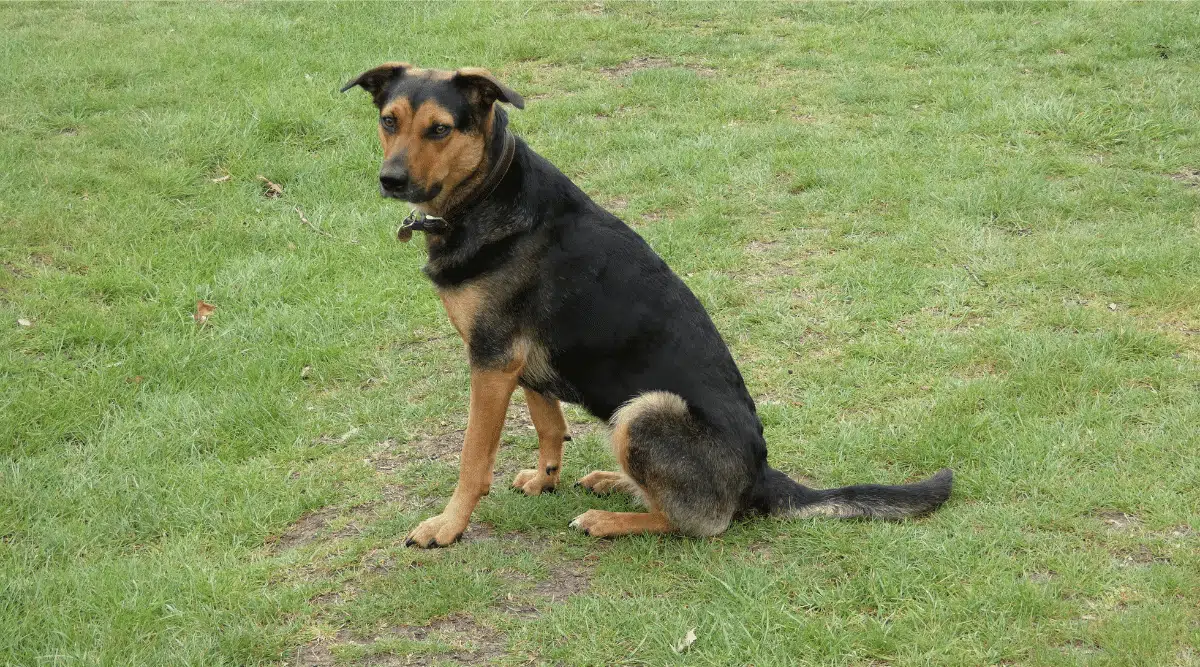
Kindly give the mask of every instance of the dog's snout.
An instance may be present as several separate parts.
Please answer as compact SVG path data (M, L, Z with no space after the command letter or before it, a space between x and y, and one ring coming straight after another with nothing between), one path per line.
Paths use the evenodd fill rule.
M381 188L384 194L398 194L404 192L407 188L409 184L409 177L407 173L399 170L386 170L381 172L379 177Z

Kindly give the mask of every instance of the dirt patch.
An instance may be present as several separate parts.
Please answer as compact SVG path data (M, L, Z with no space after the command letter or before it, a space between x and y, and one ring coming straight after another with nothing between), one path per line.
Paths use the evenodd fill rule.
M538 582L531 591L531 595L543 598L550 603L562 603L572 596L586 592L590 587L595 562L589 564L567 563L551 568L550 575L547 579Z
M354 427L337 436L325 434L314 440L314 444L344 444L358 434L360 430L358 427Z
M329 647L330 645L324 642L314 641L301 647L297 653L296 659L291 663L297 667L321 667L334 665L335 661Z
M746 246L746 250L751 253L760 254L764 253L770 250L779 243L776 241L763 241L753 240Z
M462 448L465 430L457 430L451 432L438 435L427 436L412 442L405 446L417 457L433 461L452 462L457 461Z
M600 68L600 72L611 78L623 77L638 71L649 69L658 69L671 67L672 64L670 60L663 58L644 56L639 56L613 67Z
M1180 525L1162 531L1160 535L1168 539L1177 540L1184 540L1196 538L1198 533L1185 525Z
M322 508L303 515L277 538L269 539L267 543L272 553L277 555L293 549L307 545L320 540L329 540L349 537L361 534L364 526L374 515L375 503L365 503L346 510L335 508ZM349 522L334 532L326 535L329 525L335 520L344 516L350 518Z
M716 69L704 66L685 64L675 64L669 59L651 56L639 56L613 67L600 68L600 72L607 77L613 79L625 77L639 71L651 69L663 69L675 67L681 67L692 71L703 77L713 76L717 73Z
M1074 653L1095 654L1100 652L1100 647L1090 641L1079 639L1074 639L1067 642L1062 645L1063 650Z
M541 613L539 607L548 604L561 604L571 597L589 591L595 567L600 557L599 551L609 548L610 543L597 543L595 550L580 560L555 560L553 555L545 559L552 561L545 578L537 578L520 573L510 573L503 578L521 587L532 582L532 587L508 593L493 606L508 615L526 619L537 617ZM504 537L512 540L514 546L523 551L535 551L544 554L544 545L522 533L514 533Z
M439 655L439 659L456 660L463 664L488 664L505 655L505 641L502 635L492 629L480 624L467 614L456 614L440 620L436 620L424 626L403 626L392 628L390 634L397 637L420 641L440 638L448 643L458 644L469 641L473 648L457 650L451 653Z
M1099 510L1094 515L1109 526L1111 530L1122 532L1134 530L1141 526L1142 522L1137 516L1114 510Z
M510 433L514 432L519 435L525 435L531 432L535 432L536 428L529 414L527 406L522 404L511 404L506 414L505 426L505 430Z
M1026 574L1026 576L1029 581L1033 583L1044 584L1056 579L1058 575L1054 570L1037 570Z
M357 665L398 665L419 666L449 663L459 665L489 665L506 656L506 642L504 636L489 627L480 624L469 615L457 614L420 626L394 626L370 638L357 637L345 630L338 632L331 640L315 640L301 647L292 664L298 667L330 667L336 664L332 649L338 646L356 645L367 647L382 641L399 639L419 642L438 642L454 648L448 651L431 652L427 654L410 654L376 653L351 662Z
M1192 167L1184 167L1179 171L1170 175L1172 179L1194 187L1200 187L1200 170Z
M330 521L338 515L337 509L325 508L304 515L270 544L273 552L277 554L311 543L316 540L318 535L325 529Z
M507 614L523 618L531 618L539 615L538 605L563 603L573 596L584 593L590 588L595 562L595 557L590 556L582 562L564 562L551 567L546 578L535 581L532 588L505 596L496 606ZM512 580L518 582L527 582L533 579L523 576L514 576Z
M31 274L23 268L17 265L7 262L3 262L2 265L5 270L15 277L22 278L27 278Z
M618 213L625 210L628 206L628 199L621 197L615 197L603 200L602 205L606 210L614 213Z
M1135 548L1115 551L1114 556L1117 567L1146 567L1153 564L1170 564L1171 561L1169 557L1157 555L1153 552L1145 545L1139 545Z

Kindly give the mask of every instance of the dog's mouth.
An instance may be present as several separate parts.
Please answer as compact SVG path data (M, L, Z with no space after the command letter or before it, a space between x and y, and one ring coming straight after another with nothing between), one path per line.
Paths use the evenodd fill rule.
M442 185L438 183L427 189L416 187L411 185L402 189L394 189L381 185L380 189L381 197L401 200L413 204L425 203L434 199L442 192Z

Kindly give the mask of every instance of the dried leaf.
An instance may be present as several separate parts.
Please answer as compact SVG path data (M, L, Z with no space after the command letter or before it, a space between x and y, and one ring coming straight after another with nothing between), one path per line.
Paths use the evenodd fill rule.
M196 310L193 316L194 320L197 324L205 324L217 307L202 300L197 300L196 305Z
M310 365L305 365L302 369L299 376L303 379L309 378L311 374L312 368Z
M1108 308L1110 311L1114 311L1118 310L1119 306L1115 303L1108 303Z
M227 174L216 178L211 179L211 183L220 183L227 182L231 180L231 175Z
M23 327L32 327L33 323L27 319L22 318L17 320L18 324Z
M688 650L697 639L694 628L688 631L683 639L674 645L673 649L675 653L682 653Z
M277 198L283 194L283 187L271 181L262 175L256 177L266 185L266 189L263 195L269 198Z

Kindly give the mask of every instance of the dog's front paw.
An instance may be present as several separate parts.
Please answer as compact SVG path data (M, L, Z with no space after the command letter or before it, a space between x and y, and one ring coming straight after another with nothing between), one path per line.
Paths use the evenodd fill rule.
M409 533L405 542L405 546L416 546L422 548L434 548L447 546L459 540L467 527L468 520L443 513L425 520Z
M526 469L519 472L513 480L512 487L516 490L520 490L528 496L536 496L540 494L553 492L559 483L559 475L557 469L551 474L547 474L537 469Z

